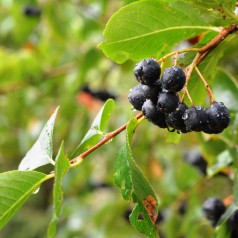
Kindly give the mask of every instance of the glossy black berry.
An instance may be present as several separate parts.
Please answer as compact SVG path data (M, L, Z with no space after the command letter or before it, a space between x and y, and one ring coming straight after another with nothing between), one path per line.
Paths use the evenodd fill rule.
M140 111L142 108L143 103L146 101L146 98L141 84L140 84L135 87L131 89L130 89L128 97L129 102L131 103L134 108L135 109Z
M150 100L146 100L142 107L142 112L145 117L146 118L151 122L156 125L160 127L161 128L166 128L167 126L166 122L165 121L165 114L159 111L155 103L154 103Z
M209 123L208 123L210 131L213 131L213 133L219 133L223 131L224 129L228 127L230 120L230 115L228 110L225 105L221 102L216 102L212 104L206 111L208 117Z
M134 69L134 74L138 82L139 82L142 84L148 85L152 85L159 79L161 71L160 65L153 59L145 59L136 64L136 66Z
M180 91L184 86L186 81L186 77L184 72L183 69L177 66L173 66L165 69L161 78L161 83L163 88L169 91L176 92Z
M161 88L159 85L155 85L151 86L139 84L135 87L131 89L130 89L129 93L128 98L130 102L136 110L141 110L143 103L147 100L145 99L150 99L154 102L157 102L159 93L161 92Z
M206 175L207 163L206 161L203 157L199 149L195 148L196 149L193 149L189 151L185 154L185 160L190 164L198 169L202 174Z
M194 106L188 109L187 109L183 115L183 119L185 124L188 131L198 131L196 132L202 131L203 127L208 123L208 117L206 113L206 111L203 107L199 106Z
M186 127L184 123L183 116L183 115L188 108L186 105L187 104L181 103L179 101L177 108L172 112L166 115L166 122L168 126L176 129L177 130L182 131L186 131Z
M217 198L208 198L203 204L202 209L206 218L211 221L212 225L214 225L215 226L219 220L222 214L225 212L226 208L222 200L221 200Z
M160 86L161 85L155 84L151 86L146 85L142 85L141 87L143 91L144 95L146 99L150 99L154 102L157 102L158 98L159 95L162 90Z
M157 106L160 111L164 113L170 113L174 111L177 107L179 102L179 98L177 93L164 90L159 94L157 105Z
M34 6L27 6L23 9L23 13L27 16L32 17L39 17L41 15L41 11L38 7Z

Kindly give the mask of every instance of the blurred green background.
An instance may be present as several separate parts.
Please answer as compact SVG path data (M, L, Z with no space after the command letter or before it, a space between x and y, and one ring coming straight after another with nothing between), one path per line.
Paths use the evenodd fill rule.
M106 92L115 97L116 105L107 131L112 131L127 121L137 113L132 110L127 98L129 89L137 84L133 76L134 61L118 65L107 59L97 47L98 43L103 40L103 30L110 16L121 7L133 1L127 0L67 0L63 1L49 0L30 1L22 0L0 0L0 167L1 172L17 169L19 163L36 139L44 125L56 107L60 106L54 133L54 150L56 154L63 139L67 153L71 155L89 128L95 116L102 106L104 102L88 93L86 86L95 93L101 91ZM132 148L135 159L151 183L161 201L161 208L159 226L162 236L168 238L185 238L212 237L214 230L202 216L201 203L208 197L215 196L223 199L232 193L232 176L227 176L226 164L220 166L213 177L206 177L195 167L186 162L186 153L192 149L197 148L210 166L216 164L218 156L228 149L237 147L237 124L238 96L237 92L238 58L237 42L231 42L221 63L222 69L227 69L235 76L231 82L230 77L222 87L218 78L213 82L216 97L222 97L232 113L232 126L220 135L212 136L197 133L183 134L179 145L166 143L167 132L154 126L146 121L141 123L135 134ZM133 205L123 201L119 190L113 183L113 162L117 151L125 141L125 134L122 133L109 143L90 155L82 165L69 171L64 180L64 202L61 217L58 226L57 238L95 237L99 238L110 237L143 237L132 228L128 221L128 214ZM52 189L53 181L49 181L42 185L39 192L31 197L23 207L0 232L0 238L39 238L46 237L47 226L51 218ZM47 173L54 169L48 165L39 169ZM235 158L231 156L226 160Z

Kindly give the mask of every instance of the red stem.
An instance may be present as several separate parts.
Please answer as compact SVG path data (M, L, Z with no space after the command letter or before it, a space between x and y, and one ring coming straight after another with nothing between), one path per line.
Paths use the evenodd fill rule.
M72 162L73 163L79 159L83 159L93 152L94 151L116 136L124 130L125 130L129 122L127 122L117 129L109 133L99 142L92 147L76 157L71 160ZM137 120L143 116L143 115L144 114L140 113L135 117Z

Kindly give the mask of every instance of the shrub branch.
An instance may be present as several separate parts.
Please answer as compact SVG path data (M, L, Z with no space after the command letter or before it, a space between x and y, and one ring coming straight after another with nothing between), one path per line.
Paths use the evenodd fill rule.
M178 54L186 52L193 51L197 52L196 56L193 61L185 70L187 77L186 85L189 80L192 72L207 56L210 52L214 49L229 35L237 31L238 31L238 25L233 25L223 28L217 36L204 46L200 48L194 48L186 49L174 52L172 52L159 59L158 62L163 62L169 57L175 55L175 58ZM81 163L87 156L115 137L120 133L125 130L129 122L127 122L117 129L109 133L99 142L92 147L76 157L70 160L71 166L70 164L70 168L75 167ZM138 120L143 117L143 113L140 113L134 117ZM188 95L187 87L185 86L184 90L184 94L187 93Z

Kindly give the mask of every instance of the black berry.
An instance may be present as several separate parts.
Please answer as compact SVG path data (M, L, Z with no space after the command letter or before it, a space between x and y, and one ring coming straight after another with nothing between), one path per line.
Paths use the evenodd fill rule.
M150 100L146 100L142 107L142 112L145 117L146 118L151 122L156 125L160 127L161 128L166 128L167 126L166 122L165 121L165 114L159 111L156 105Z
M41 11L38 7L34 6L27 6L23 9L23 13L27 16L32 17L39 17L41 15Z
M226 208L222 200L221 200L217 198L209 198L204 202L202 207L204 214L207 219L211 221L212 225L215 226L219 220L222 214L225 212Z
M238 221L238 209L236 210L235 210L228 220L228 224L230 229L231 229L231 235L232 233L231 237L233 238L234 236L234 238L238 237L238 225L237 227Z
M141 87L143 91L144 95L146 99L150 99L154 102L157 102L159 94L162 90L160 86L158 85L149 86L147 85L142 85L142 87Z
M184 72L181 67L175 66L173 66L165 69L161 79L161 83L163 88L169 91L176 92L180 91L184 86L186 81L186 77Z
M206 111L208 118L209 122L208 124L209 128L208 129L214 133L219 133L223 131L229 125L230 119L230 115L228 110L225 105L221 102L216 102L212 104Z
M193 149L187 152L185 156L185 160L190 164L195 167L202 173L205 175L206 174L207 164L206 160L203 157L199 149L195 148L196 149Z
M178 213L181 215L183 215L187 212L188 208L187 210L188 205L186 200L182 200L184 201L181 201L179 206L178 209Z
M129 101L135 109L140 111L142 108L143 103L146 101L146 98L141 84L140 84L135 87L131 89L130 89L128 97Z
M147 100L145 99L150 99L155 102L157 102L159 93L160 93L161 89L162 88L158 85L155 85L151 86L139 84L135 87L131 89L129 93L128 98L130 102L136 110L141 110L142 108L143 103Z
M134 70L134 74L138 82L139 82L142 84L148 85L152 85L159 79L161 71L160 65L153 59L145 59L136 64L136 66Z
M182 131L186 131L186 127L184 123L184 120L182 119L183 115L188 108L184 103L178 103L178 105L176 109L172 112L168 114L167 114L166 118L166 122L168 126L176 129Z
M174 111L177 107L179 102L179 98L177 93L164 90L159 94L159 95L157 104L158 108L161 112L168 113L170 113Z
M208 123L208 117L206 113L206 111L203 107L199 106L194 106L188 109L187 109L183 115L184 122L188 131L198 131L196 132L202 131L203 127Z

